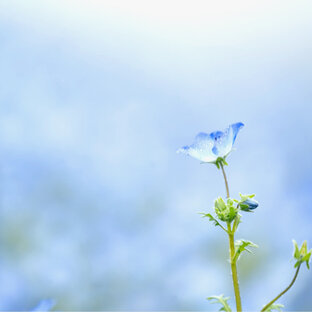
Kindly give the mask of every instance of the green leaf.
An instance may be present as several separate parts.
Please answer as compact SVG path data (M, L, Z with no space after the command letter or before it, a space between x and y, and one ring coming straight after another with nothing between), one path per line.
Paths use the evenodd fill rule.
M206 299L209 300L214 304L215 303L219 303L223 306L218 310L221 311L232 312L232 311L227 301L231 298L227 297L224 297L223 293L222 295L218 296L211 296Z
M221 226L221 225L218 220L209 213L200 213L204 216L202 217L207 217L210 219L208 220L213 222L215 226Z
M235 252L233 260L235 263L239 258L240 254L244 251L251 253L252 252L248 249L247 248L248 246L256 248L258 248L258 246L252 242L250 241L242 240L238 240L236 241L235 242Z
M210 219L208 220L213 222L215 226L220 226L226 233L227 231L220 223L216 218L209 213L199 213L202 214L202 217L207 217Z
M266 312L271 312L275 310L276 311L282 311L281 308L284 308L284 305L276 303L276 304L274 303L268 307L265 311Z

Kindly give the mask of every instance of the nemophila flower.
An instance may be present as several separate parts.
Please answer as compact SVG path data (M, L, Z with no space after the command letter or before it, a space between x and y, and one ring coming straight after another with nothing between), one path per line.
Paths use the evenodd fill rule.
M257 201L249 198L250 199L248 199L244 201L239 204L241 210L245 211L249 211L248 212L257 208L259 204L258 203Z
M35 308L30 311L33 312L47 312L51 310L54 306L55 305L55 301L51 299L47 299L39 302L39 303Z
M219 158L224 159L231 151L237 135L239 131L244 125L243 123L239 122L229 126L228 128L223 131L216 131L209 134L202 132L198 134L195 138L195 142L191 145L182 147L176 151L179 153L183 153L193 157L203 162L208 163L216 163Z

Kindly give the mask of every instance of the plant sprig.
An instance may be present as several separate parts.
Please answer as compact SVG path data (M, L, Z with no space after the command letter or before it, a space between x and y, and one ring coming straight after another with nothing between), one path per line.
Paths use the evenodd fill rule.
M241 222L242 215L239 212L252 212L259 206L258 202L254 199L255 194L245 195L239 193L239 199L230 198L230 192L229 185L224 167L228 165L226 158L232 150L238 133L244 126L240 121L231 125L223 131L215 131L208 134L203 132L198 133L193 144L180 148L177 152L191 156L197 159L202 163L210 163L216 165L217 169L221 169L225 184L226 196L226 200L219 196L214 202L214 215L210 213L201 213L203 217L207 217L216 226L221 228L228 234L231 271L237 312L241 312L242 308L237 269L237 262L244 251L251 252L248 248L253 247L259 247L251 241L241 239L235 241L234 236ZM293 257L295 261L294 267L296 268L295 274L289 286L262 308L261 312L281 311L282 305L275 302L292 287L298 275L301 266L304 262L309 270L309 263L311 258L312 250L308 251L307 242L303 242L300 248L294 240L294 252ZM222 295L208 297L207 299L212 301L212 303L218 303L222 305L220 311L230 312L231 309L228 303L229 297L225 297Z

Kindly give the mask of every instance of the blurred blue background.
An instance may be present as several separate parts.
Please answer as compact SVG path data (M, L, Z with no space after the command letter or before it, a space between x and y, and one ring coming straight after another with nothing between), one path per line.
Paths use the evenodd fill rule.
M246 310L257 310L290 282L293 272L291 239L312 241L311 215L312 160L312 120L311 1L146 1L2 0L0 4L0 136L1 141L0 278L0 310L25 310L34 306L43 298L55 298L58 310L217 310L204 299L210 295L223 293L233 298L226 235L196 213L212 211L213 199L225 193L221 172L211 165L200 165L198 161L175 153L177 148L191 143L198 132L222 129L231 123L241 121L246 123L235 144L236 150L229 157L228 177L232 196L237 197L239 193L256 193L260 206L254 214L245 214L237 238L250 239L261 247L252 255L248 254L240 260L239 269L243 305ZM279 301L290 310L312 310L312 273L303 268L295 287Z

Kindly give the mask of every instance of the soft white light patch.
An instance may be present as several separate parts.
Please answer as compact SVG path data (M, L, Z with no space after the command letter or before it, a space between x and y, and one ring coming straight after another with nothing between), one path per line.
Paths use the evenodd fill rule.
M312 1L246 1L176 1L111 0L99 1L65 0L28 1L7 0L0 3L0 17L5 23L17 28L24 33L26 38L39 41L43 44L56 41L62 44L64 48L69 47L72 53L77 53L91 64L101 66L104 60L118 66L134 68L138 74L147 74L171 86L184 87L205 90L210 78L213 78L212 89L218 89L223 82L219 73L232 67L231 72L244 77L245 69L249 75L253 71L255 76L262 76L252 65L257 61L260 71L275 64L284 58L284 62L289 61L289 56L298 54L297 47L302 51L307 51L308 40L304 39L312 33L310 14L312 6ZM228 76L225 72L221 77ZM235 81L240 79L236 76ZM240 64L237 68L235 64Z
M0 15L3 19L35 27L37 32L49 30L52 34L61 31L84 36L89 34L95 39L92 34L103 34L105 30L108 34L115 30L122 30L119 35L131 36L135 33L144 34L152 34L157 38L169 38L174 41L192 43L196 38L204 42L208 38L213 39L217 42L223 38L232 41L236 41L246 36L253 36L259 33L270 35L273 31L283 32L292 28L304 25L310 20L309 10L312 6L311 1L301 1L297 3L290 1L211 1L179 1L175 0L163 1L124 0L86 1L78 0L38 1L34 0L24 1L7 0L0 3ZM106 39L100 36L96 40L101 41Z

